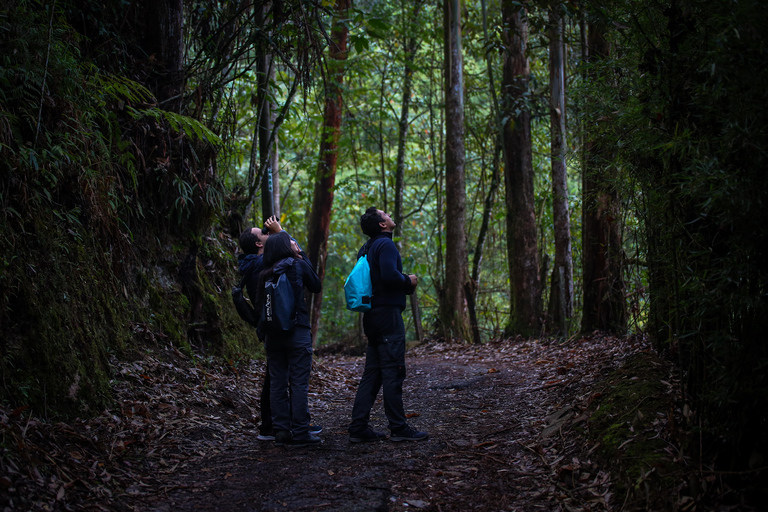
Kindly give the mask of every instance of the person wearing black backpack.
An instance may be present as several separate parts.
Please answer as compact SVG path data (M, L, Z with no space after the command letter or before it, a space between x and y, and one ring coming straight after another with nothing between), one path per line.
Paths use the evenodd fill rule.
M356 443L386 440L386 434L373 430L369 423L371 410L380 389L383 389L384 411L389 423L391 441L420 441L428 439L428 433L414 429L407 424L403 402L403 383L406 375L405 358L405 329L401 314L406 305L406 295L413 293L418 283L417 275L403 273L401 257L391 235L395 224L387 213L372 206L361 216L360 226L369 239L358 253L358 259L367 253L372 286L371 309L363 314L363 328L368 341L364 371L357 390L352 412L352 420L348 428L350 442Z
M269 236L282 231L282 227L276 217L272 215L264 224L264 228L248 228L242 232L239 238L239 245L242 253L238 255L238 265L240 274L243 278L245 287L252 304L256 304L258 300L258 287L260 274L264 268L264 246ZM275 441L271 415L269 365L266 366L259 404L261 419L257 439L261 441ZM323 431L319 425L310 425L310 433L317 434ZM264 342L264 333L257 330L257 334L260 340ZM259 314L260 310L256 310L256 314Z
M285 231L268 236L264 250L264 268L259 277L257 311L264 311L267 297L267 284L278 282L281 275L287 277L293 296L294 308L292 329L285 331L271 329L263 315L261 321L266 337L266 345L271 384L270 397L273 425L276 445L303 446L321 444L321 438L309 432L308 388L313 354L310 319L303 296L304 288L313 293L321 292L321 282L306 255ZM272 287L271 294L277 288Z

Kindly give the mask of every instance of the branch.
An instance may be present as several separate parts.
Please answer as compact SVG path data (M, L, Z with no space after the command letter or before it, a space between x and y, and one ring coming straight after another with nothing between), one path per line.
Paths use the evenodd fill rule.
M430 187L427 191L422 199L420 204L418 208L415 209L403 217L403 221L405 220L412 215L421 211L423 207L430 192L435 185L435 181L433 181Z
M260 179L256 179L253 183L249 184L248 202L247 202L243 217L247 218L250 213L251 208L255 198L256 192L261 185L261 181L265 178L265 170L269 162L269 160L277 133L286 116L297 90L300 76L296 75L289 95L282 107L279 115L276 119L271 131L269 141L267 146L268 150L266 158L262 159L264 163L259 167L257 175Z

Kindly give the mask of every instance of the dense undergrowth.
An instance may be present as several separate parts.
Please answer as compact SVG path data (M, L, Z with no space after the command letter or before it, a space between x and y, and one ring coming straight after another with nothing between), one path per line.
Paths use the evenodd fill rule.
M93 414L111 402L109 355L130 349L137 337L167 338L180 349L232 357L259 351L255 339L228 304L233 277L235 242L226 235L215 235L212 228L222 195L212 167L217 137L192 119L154 107L152 95L143 85L101 68L81 55L81 37L57 10L35 8L35 3L2 2L0 57L0 325L3 334L0 343L1 399L12 407L29 405L46 416Z

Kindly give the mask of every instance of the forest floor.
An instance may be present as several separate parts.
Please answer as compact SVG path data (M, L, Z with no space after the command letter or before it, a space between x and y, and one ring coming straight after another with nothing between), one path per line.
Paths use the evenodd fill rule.
M234 365L186 357L171 347L148 347L131 362L115 362L114 388L120 408L87 420L56 424L33 416L24 407L11 411L1 408L0 510L101 510L171 512L198 511L494 511L711 510L715 503L721 510L750 510L740 494L703 475L672 438L681 413L671 366L653 353L641 336L621 339L597 335L567 340L508 340L479 346L433 342L410 349L407 354L408 373L404 394L410 424L431 434L426 442L350 444L346 429L364 358L331 354L316 358L310 388L311 421L324 427L321 446L289 449L257 440L258 400L264 369L263 360ZM372 410L374 427L385 431L386 422L380 401Z

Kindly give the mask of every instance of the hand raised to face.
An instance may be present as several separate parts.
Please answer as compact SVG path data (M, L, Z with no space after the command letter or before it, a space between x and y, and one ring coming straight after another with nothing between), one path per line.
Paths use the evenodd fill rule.
M276 216L273 215L266 220L263 226L268 229L272 235L281 232L282 228Z

